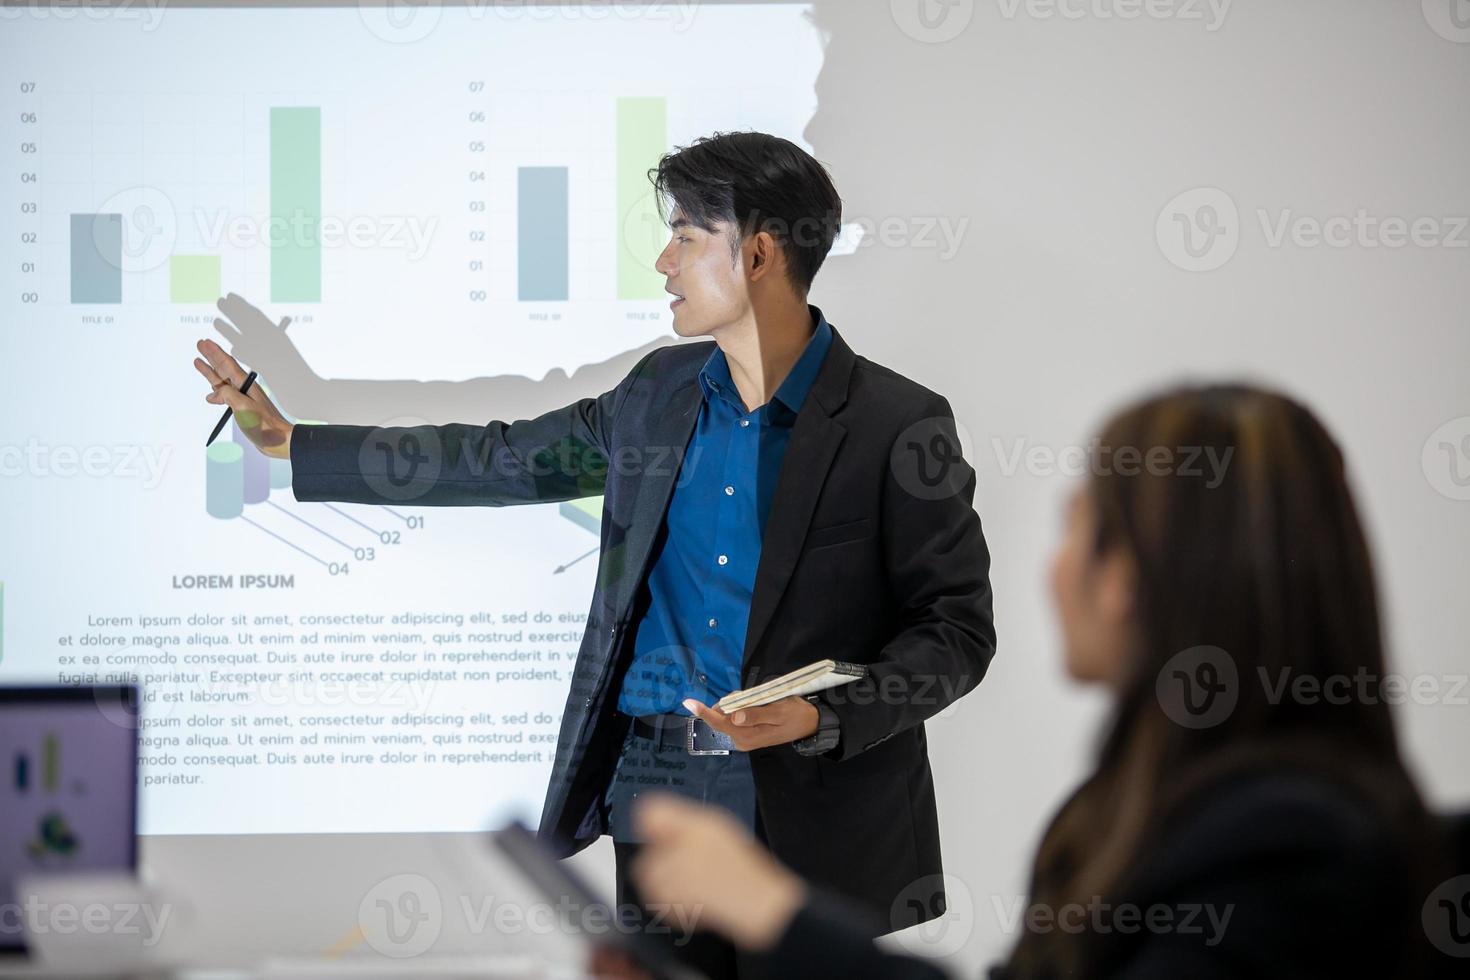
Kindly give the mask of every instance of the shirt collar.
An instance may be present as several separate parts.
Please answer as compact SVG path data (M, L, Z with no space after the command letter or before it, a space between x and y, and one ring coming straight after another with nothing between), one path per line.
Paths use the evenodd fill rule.
M832 330L819 307L808 305L815 327L803 351L769 402L758 410L763 416L772 403L777 403L793 417L797 414L815 381L832 341ZM734 405L743 416L747 412L734 385L725 353L717 345L700 372L699 379L706 401L715 393Z

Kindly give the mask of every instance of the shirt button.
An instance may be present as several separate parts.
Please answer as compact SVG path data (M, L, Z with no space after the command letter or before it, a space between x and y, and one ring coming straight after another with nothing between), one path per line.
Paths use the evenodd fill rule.
M728 556L723 554L718 556L718 563L723 566L728 563Z
M751 422L747 419L741 419L740 422L741 427L748 427Z
M725 486L724 491L727 496L734 496L735 488L731 485Z
M708 621L708 625L711 629L717 627L717 619L712 617Z

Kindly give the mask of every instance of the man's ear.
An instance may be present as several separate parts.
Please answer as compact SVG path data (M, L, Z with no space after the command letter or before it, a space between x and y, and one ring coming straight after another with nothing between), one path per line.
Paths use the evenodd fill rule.
M776 266L780 249L774 237L767 231L760 231L750 237L744 246L747 274L753 283L770 274Z

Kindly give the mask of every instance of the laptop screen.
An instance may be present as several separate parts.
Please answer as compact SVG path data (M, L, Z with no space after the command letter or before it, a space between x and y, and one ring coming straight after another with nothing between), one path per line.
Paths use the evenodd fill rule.
M127 686L75 687L0 687L0 952L23 949L25 899L17 893L19 877L28 874L131 870L135 867L138 710L135 689Z

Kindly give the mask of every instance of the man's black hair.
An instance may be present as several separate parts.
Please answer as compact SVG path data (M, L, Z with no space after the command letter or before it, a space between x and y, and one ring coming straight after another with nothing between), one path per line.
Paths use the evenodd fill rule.
M663 217L670 220L664 209L671 205L695 226L714 233L716 222L734 225L733 255L738 256L741 244L749 236L765 230L774 236L786 257L790 279L799 293L806 294L840 230L842 202L825 167L789 140L757 132L715 133L664 155L650 173Z

